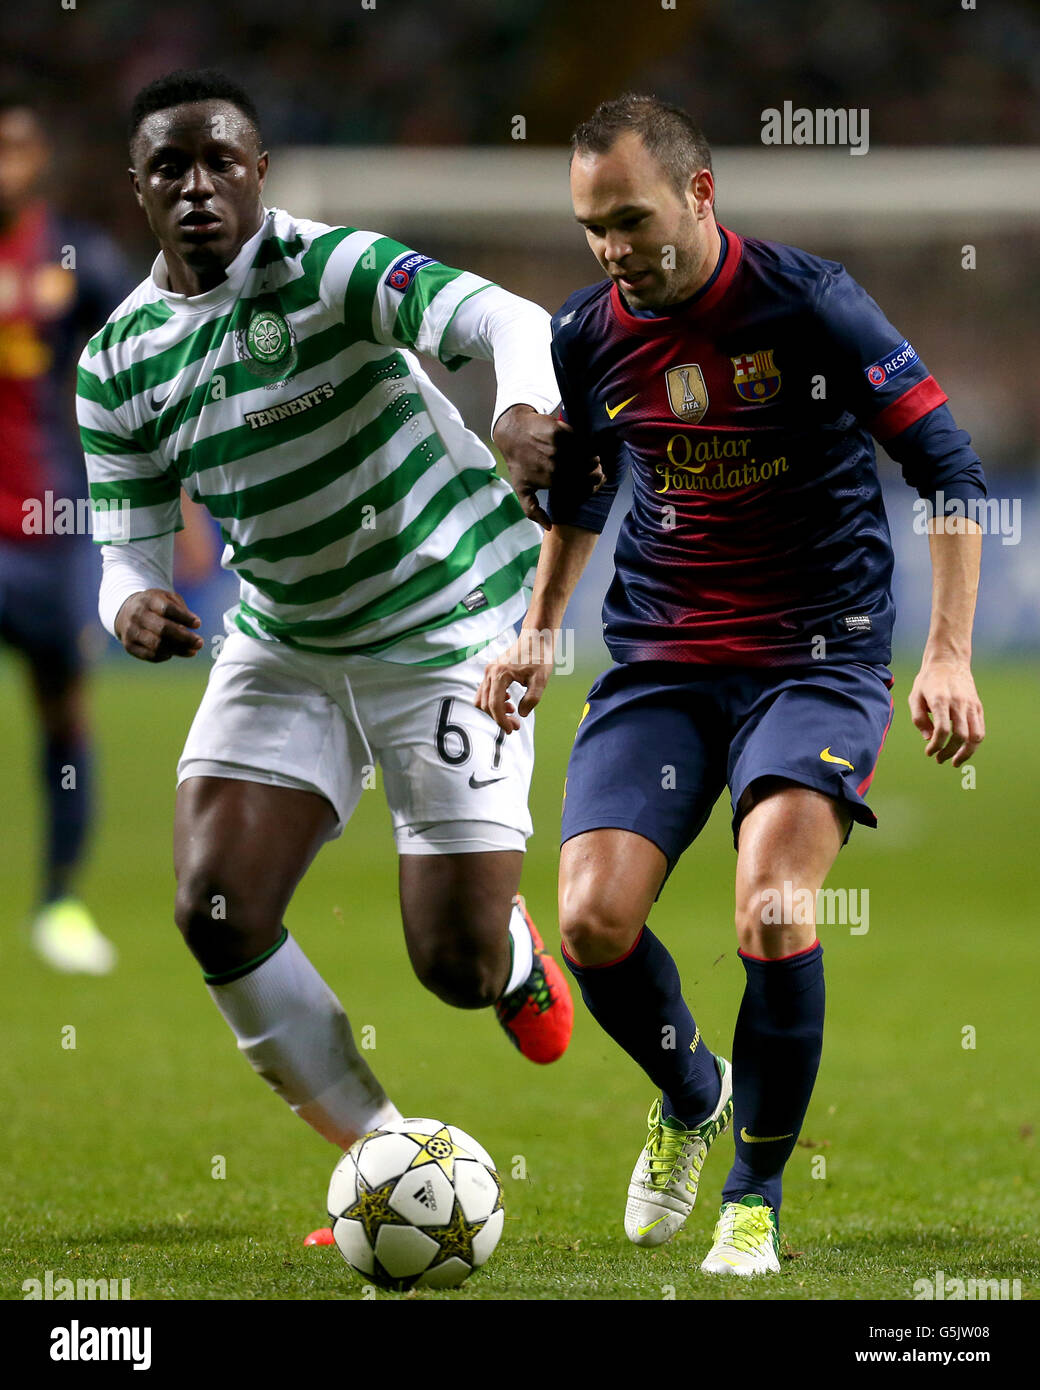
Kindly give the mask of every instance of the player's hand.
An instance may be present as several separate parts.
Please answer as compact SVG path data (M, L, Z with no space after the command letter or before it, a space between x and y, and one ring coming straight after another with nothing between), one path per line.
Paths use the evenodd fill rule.
M542 415L529 406L521 404L512 407L500 416L493 429L493 438L506 463L512 484L527 516L536 521L546 530L552 529L550 519L537 500L537 492L551 484L556 465L564 463L588 474L588 494L598 491L605 479L599 458L580 457L575 432L567 423L549 415Z
M951 761L954 767L959 767L969 759L985 736L984 712L968 663L957 659L931 658L926 657L912 687L908 700L912 721L926 741L925 754L940 763Z
M173 657L193 657L202 647L205 641L195 629L201 627L201 619L190 611L181 597L176 592L155 588L132 594L120 607L115 623L116 635L128 653L140 660L157 663L166 661Z
M552 635L548 633L522 630L517 640L500 656L489 662L474 700L475 705L489 714L507 734L520 729L520 720L533 710L541 698L553 669ZM507 688L514 682L526 687L526 692L515 707Z

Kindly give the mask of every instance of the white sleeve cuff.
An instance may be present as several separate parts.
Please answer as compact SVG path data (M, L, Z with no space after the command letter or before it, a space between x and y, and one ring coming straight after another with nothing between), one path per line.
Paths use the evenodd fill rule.
M101 549L103 567L99 594L98 609L102 626L115 637L115 620L122 605L132 595L151 588L172 589L174 532L155 537L116 545L102 544Z
M497 383L497 392L491 426L506 410L517 404L526 404L543 414L553 413L560 403L560 394L551 360L551 317L539 306L492 284L469 297L458 308L449 329L452 350L468 356L493 359Z

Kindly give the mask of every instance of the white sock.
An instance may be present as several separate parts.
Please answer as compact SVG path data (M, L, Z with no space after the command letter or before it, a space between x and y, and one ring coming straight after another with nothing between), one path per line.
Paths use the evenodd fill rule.
M513 903L509 924L509 930L512 946L512 965L510 974L502 997L511 993L527 981L532 971L534 960L534 949L533 940L524 915L518 903Z
M355 1047L349 1021L340 1003L290 935L256 970L227 984L206 984L211 996L237 1038L239 1049L258 1073L299 1116L330 1141L346 1149L361 1135L401 1116Z

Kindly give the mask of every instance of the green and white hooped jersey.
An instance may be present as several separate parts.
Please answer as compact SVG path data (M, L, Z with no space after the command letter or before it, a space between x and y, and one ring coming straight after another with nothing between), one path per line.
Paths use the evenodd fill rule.
M397 663L448 665L479 649L524 614L540 529L525 517L512 489L496 475L493 457L407 349L428 352L452 368L488 349L464 338L455 320L461 304L490 287L487 280L437 263L375 233L299 220L273 208L214 290L189 298L166 290L164 258L88 344L80 360L77 403L98 543L142 540L181 529L180 487L220 522L226 545L222 563L240 578L240 601L228 619L246 633L313 651L361 653Z

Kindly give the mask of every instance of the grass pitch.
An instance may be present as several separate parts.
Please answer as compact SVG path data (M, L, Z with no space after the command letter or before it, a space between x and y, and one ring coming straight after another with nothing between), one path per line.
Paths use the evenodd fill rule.
M733 1142L727 1136L707 1160L698 1206L679 1239L654 1253L630 1247L620 1225L628 1176L644 1135L651 1087L578 1005L573 1045L561 1063L539 1070L511 1050L490 1014L452 1011L424 992L410 973L399 927L390 821L380 792L368 793L344 839L322 851L292 906L287 923L344 1002L356 1029L375 1028L371 1061L404 1112L450 1119L475 1134L496 1157L506 1190L506 1231L492 1262L456 1293L412 1293L410 1299L911 1299L918 1279L1019 1279L1023 1299L1040 1289L1035 1217L1038 1053L1035 1023L1040 875L1033 828L1040 750L1030 731L1040 689L1035 668L1001 663L978 672L990 735L975 759L977 785L926 761L904 706L913 668L897 663L897 715L872 793L882 828L855 831L828 884L869 892L869 931L824 925L829 1013L823 1064L802 1137L787 1170L782 1228L789 1255L780 1278L747 1286L700 1275ZM354 1299L363 1287L332 1249L303 1249L302 1236L323 1220L325 1188L337 1153L293 1117L242 1062L172 924L171 835L175 761L207 674L201 662L153 670L122 659L105 665L93 684L102 813L82 894L122 953L118 973L102 981L55 976L33 957L20 930L32 900L38 831L31 730L19 673L8 659L0 665L6 772L0 791L1 1014L5 1045L0 1100L6 1118L0 1244L1 1297L20 1300L27 1278L129 1278L133 1299ZM728 1054L743 980L732 929L733 856L725 801L674 875L650 920L674 952L705 1041ZM591 671L553 681L540 711L533 807L535 826L522 887L550 945L559 941L555 915L556 834L566 755Z

